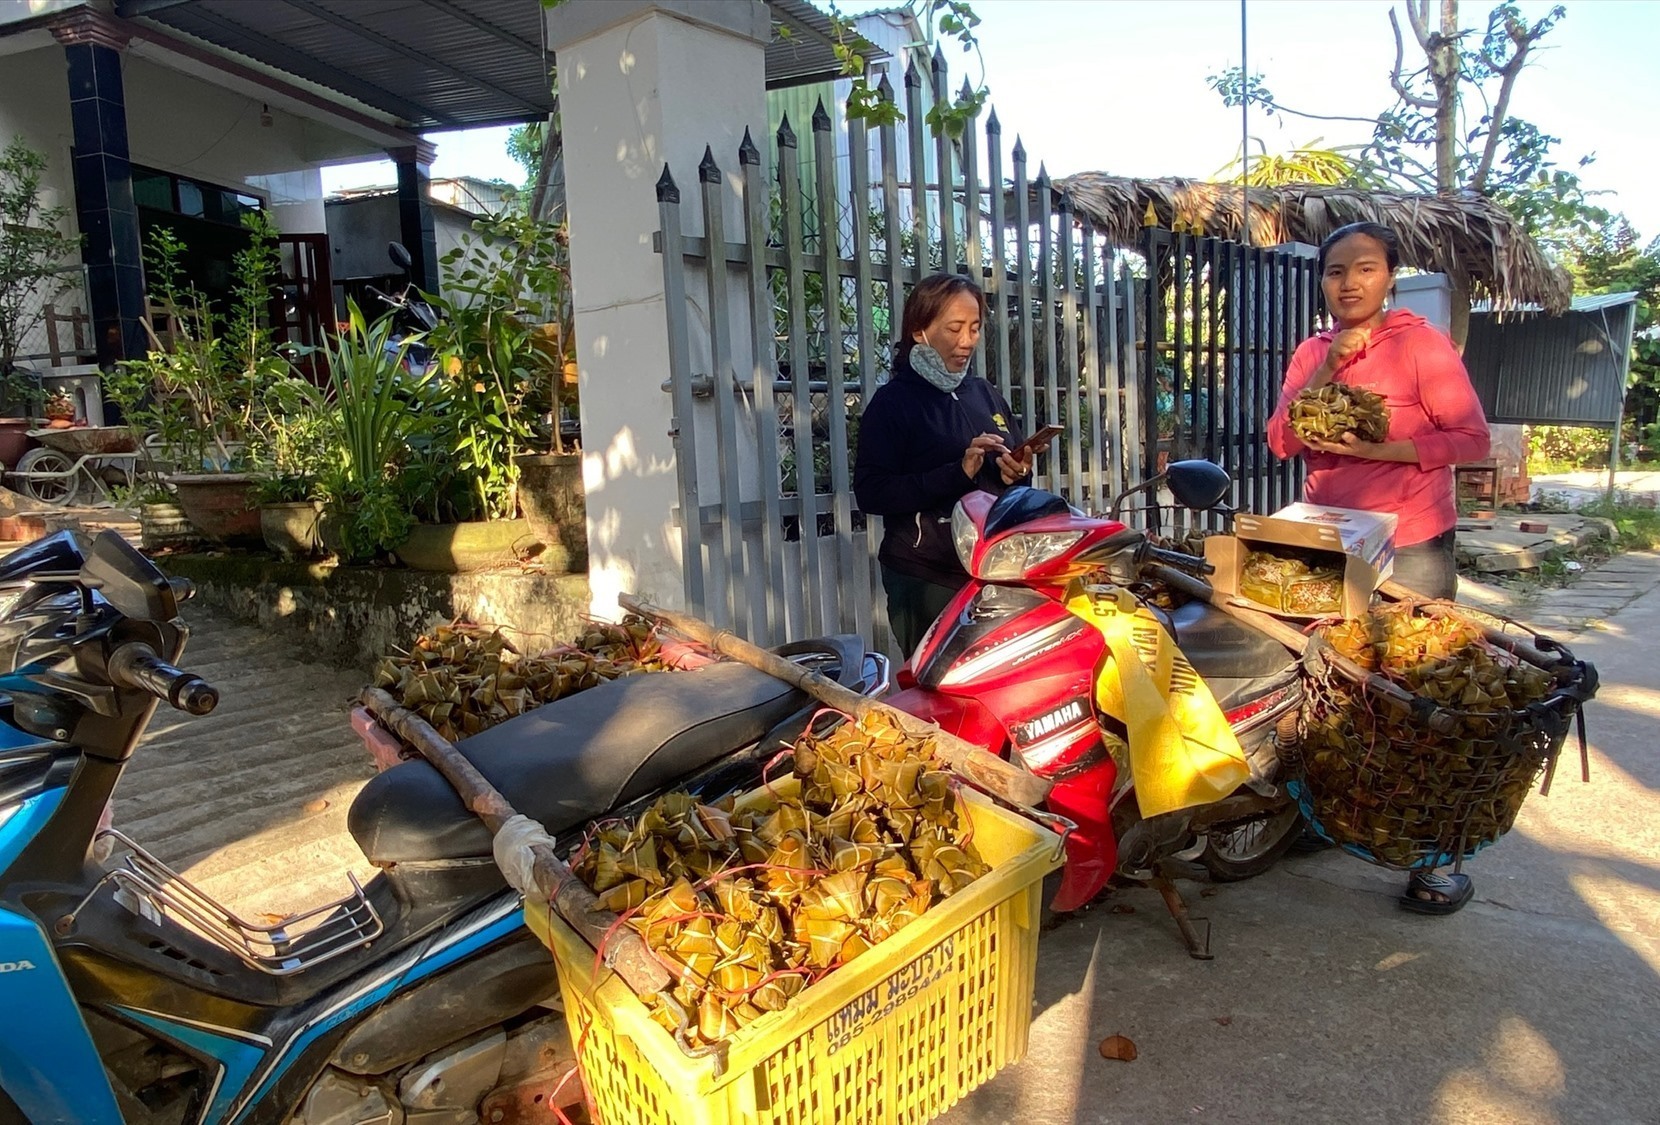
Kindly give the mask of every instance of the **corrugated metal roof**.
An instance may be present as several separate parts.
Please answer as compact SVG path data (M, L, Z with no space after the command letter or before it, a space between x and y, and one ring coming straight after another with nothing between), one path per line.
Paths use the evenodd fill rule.
M414 128L448 128L520 122L545 117L554 106L549 74L553 58L543 50L543 8L531 0L147 0L118 0L117 15L142 18L326 87L387 113Z
M766 85L768 90L817 82L838 76L841 64L835 55L834 29L828 16L805 0L765 0L771 12L774 35L766 50ZM868 62L874 62L889 56L863 37L855 35L851 46Z
M413 129L475 127L541 119L554 109L549 73L554 59L544 49L544 8L537 0L117 0L116 11L120 17L145 20L317 84L392 116ZM787 36L775 36L767 49L766 70L768 87L815 81L838 72L831 20L806 0L768 0L775 28L788 28ZM871 60L885 55L860 39L861 53Z
M1579 295L1571 299L1568 312L1595 312L1635 303L1639 294L1633 292ZM1538 305L1524 304L1507 309L1503 315L1509 316L1521 313L1538 314L1543 311ZM1490 315L1492 311L1489 302L1478 302L1471 305L1472 315Z
M1472 309L1464 357L1473 384L1492 422L1612 427L1621 416L1635 317L1635 294L1610 294L1575 299L1568 312L1555 316L1505 314L1502 318Z

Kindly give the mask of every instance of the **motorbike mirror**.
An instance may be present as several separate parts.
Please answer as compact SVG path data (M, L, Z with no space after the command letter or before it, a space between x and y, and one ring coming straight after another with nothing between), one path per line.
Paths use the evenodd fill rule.
M1172 462L1166 467L1165 484L1176 501L1184 507L1195 510L1209 510L1215 508L1227 497L1233 483L1227 471L1214 463L1206 460L1194 459Z
M95 540L89 556L80 569L80 582L85 588L97 590L106 601L126 617L136 620L169 621L178 616L177 590L154 565L113 530L105 530Z
M407 272L412 268L412 257L406 247L398 241L393 241L388 244L388 255L392 262L401 270Z

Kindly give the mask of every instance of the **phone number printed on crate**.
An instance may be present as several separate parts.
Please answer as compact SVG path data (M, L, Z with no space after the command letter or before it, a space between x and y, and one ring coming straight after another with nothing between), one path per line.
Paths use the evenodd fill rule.
M889 978L848 1003L827 1021L829 1054L833 1055L853 1042L872 1024L891 1015L897 1008L946 976L954 965L955 937L951 937L910 962Z

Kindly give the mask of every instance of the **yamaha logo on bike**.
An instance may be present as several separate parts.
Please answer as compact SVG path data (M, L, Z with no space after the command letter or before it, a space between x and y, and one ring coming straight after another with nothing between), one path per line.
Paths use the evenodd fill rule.
M34 970L36 967L33 963L27 960L21 960L17 961L0 961L0 975L17 971Z

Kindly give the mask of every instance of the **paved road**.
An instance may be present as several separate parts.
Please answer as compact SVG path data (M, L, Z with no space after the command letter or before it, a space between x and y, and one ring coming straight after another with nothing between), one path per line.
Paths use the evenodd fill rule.
M952 1125L1065 1122L1597 1122L1660 1123L1660 757L1655 756L1660 674L1660 557L1631 557L1605 576L1608 604L1573 643L1603 670L1604 691L1590 709L1593 782L1584 786L1565 764L1550 796L1529 799L1514 833L1470 864L1478 900L1452 919L1421 918L1397 910L1398 877L1335 853L1293 858L1257 881L1186 893L1212 924L1215 962L1189 961L1156 894L1127 890L1112 900L1133 914L1100 908L1043 938L1030 1056L944 1118ZM116 823L244 913L283 912L339 894L347 869L365 870L342 824L349 798L370 774L369 761L345 723L345 700L361 686L362 674L315 666L284 640L192 610L198 632L186 662L225 689L221 712L202 721L161 713L117 795ZM1132 1064L1102 1060L1096 1043L1112 1033L1130 1036L1141 1053ZM1551 592L1535 611L1577 629L1571 590Z
M1660 1123L1660 754L1656 754L1660 685L1660 560L1652 560L1646 592L1573 641L1603 672L1603 692L1589 708L1592 782L1584 786L1566 759L1549 797L1530 797L1512 834L1469 864L1477 900L1450 919L1408 915L1394 904L1402 878L1337 853L1292 858L1256 881L1219 887L1206 899L1188 883L1189 900L1213 923L1214 962L1189 961L1153 892L1124 891L1113 899L1134 914L1099 908L1043 938L1030 1056L942 1119L952 1125L1018 1121L1101 1123L1339 1121L1347 1123ZM1113 1033L1132 1037L1141 1053L1132 1063L1103 1061L1096 1044Z
M340 897L349 890L346 871L373 874L344 827L349 800L373 773L372 762L347 723L347 700L364 686L364 674L313 662L288 639L232 622L193 604L185 610L194 632L181 664L218 686L222 703L211 716L195 718L161 707L157 713L115 794L115 826L247 918L260 913L284 914Z

